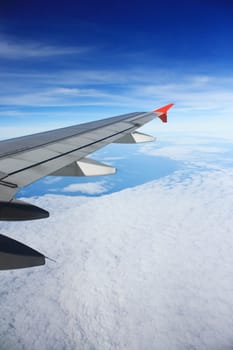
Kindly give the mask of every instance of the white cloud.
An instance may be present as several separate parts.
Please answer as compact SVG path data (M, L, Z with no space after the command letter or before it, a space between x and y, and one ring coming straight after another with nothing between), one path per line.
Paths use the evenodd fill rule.
M1 347L6 348L47 349L70 348L91 349L165 349L169 350L206 349L230 349L232 345L233 302L232 297L233 282L232 278L233 252L232 234L233 220L232 212L233 204L233 168L223 168L212 171L204 170L191 175L188 169L180 171L157 181L110 195L94 198L55 196L44 196L30 201L49 210L52 216L48 220L20 223L2 223L2 232L23 241L56 260L56 264L49 261L45 267L18 271L4 272L1 277L0 298L1 317L0 321Z
M12 104L16 98L16 104L20 103L22 97L25 104L24 95L38 98L42 95L54 95L94 97L109 99L110 97L113 105L117 102L123 105L138 108L152 108L157 106L157 103L167 103L170 101L176 102L176 109L180 112L202 112L213 111L219 115L233 112L232 103L232 90L233 76L200 76L195 74L188 76L183 74L178 76L171 71L167 72L166 78L160 79L162 73L158 70L155 71L147 70L137 72L133 70L122 71L100 70L68 70L52 72L42 72L38 77L38 73L25 71L25 73L12 73L0 72L5 89L8 84L13 84L9 90L9 98L13 95ZM21 88L17 89L18 93L18 99L14 92L14 87L20 78L23 83ZM40 84L43 88L38 91L38 86L34 87L35 81ZM21 93L25 92L25 88L29 83L28 93ZM6 101L11 104L8 98ZM101 100L102 105L105 102ZM57 102L59 106L59 100Z
M156 123L154 127L150 125L151 130L159 132L165 129L171 132L185 131L190 133L191 130L221 136L225 134L231 136L231 130L229 126L232 124L233 109L232 102L232 86L233 80L232 76L196 75L179 75L169 70L164 79L160 71L136 70L127 71L95 70L67 70L50 73L45 71L38 77L38 73L25 71L25 75L23 72L9 73L1 72L2 92L0 101L5 110L0 111L2 117L20 116L21 120L28 118L29 113L24 113L25 107L30 110L31 118L38 118L38 107L46 107L50 109L40 109L41 119L47 123L49 118L53 118L57 111L57 107L62 107L63 111L67 116L76 114L81 116L85 106L85 113L89 112L91 117L97 119L102 117L126 113L132 111L149 110L172 101L176 103L170 114L168 124Z
M1 36L0 39L0 58L11 59L18 60L16 59L35 58L43 58L63 55L78 54L82 54L87 52L87 48L63 47L54 46L50 45L47 45L43 43L35 42L26 42L24 41L20 42Z
M169 102L175 102L175 106L170 113L168 124L158 123L149 126L149 130L155 133L165 130L172 132L177 131L207 133L220 136L225 135L232 138L232 131L230 127L233 115L232 94L233 79L232 75L224 76L216 76L208 73L201 75L194 72L187 74L182 74L171 69L163 70L140 69L133 67L129 70L123 70L113 71L109 69L104 70L76 69L67 69L50 72L45 70L40 72L30 71L0 72L0 87L2 91L0 102L4 109L0 114L4 118L9 117L21 117L21 123L28 124L29 112L32 121L35 117L38 121L38 107L42 107L40 111L40 119L47 123L49 118L53 119L56 114L62 113L68 117L63 117L63 126L66 119L69 125L70 114L72 119L78 122L80 117L83 121L82 113L86 114L88 120L92 119L99 119L105 116L115 115L139 110L149 110ZM61 107L62 111L58 111L56 107ZM72 117L76 114L77 118Z
M84 194L91 194L89 195L99 194L103 193L107 191L106 187L104 186L105 182L103 181L99 181L101 182L89 183L79 183L71 184L63 188L63 192L80 192Z
M123 105L131 104L131 98L126 96L109 93L103 90L88 88L90 89L80 88L55 88L25 93L10 94L1 96L0 101L2 105L25 106L30 107L28 106L37 107L41 106L48 107L59 107L80 106L99 106L108 105L110 106L119 105L119 103ZM6 109L6 116L8 111Z
M205 144L199 144L202 143L200 138L196 139L192 145L192 140L188 143L182 143L176 142L171 136L167 139L172 143L169 145L157 145L156 143L147 145L143 145L139 150L139 152L145 154L149 155L156 156L168 157L175 160L179 160L191 162L195 162L196 165L202 162L207 165L212 161L212 162L216 164L216 154L219 154L221 158L221 154L226 152L226 148L222 146L217 146Z

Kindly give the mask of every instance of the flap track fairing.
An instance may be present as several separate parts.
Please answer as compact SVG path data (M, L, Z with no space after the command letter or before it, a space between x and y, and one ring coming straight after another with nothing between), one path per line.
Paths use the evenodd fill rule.
M114 174L116 173L116 169L110 166L100 162L98 162L92 159L86 158L84 158L71 164L49 175L56 176L97 176Z
M138 132L134 132L127 134L123 136L114 142L115 143L131 144L140 143L151 142L157 140L152 136L148 135Z

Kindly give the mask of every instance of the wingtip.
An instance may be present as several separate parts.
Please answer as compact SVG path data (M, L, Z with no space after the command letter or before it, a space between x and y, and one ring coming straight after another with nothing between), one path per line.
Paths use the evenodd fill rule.
M164 122L166 123L167 121L167 113L170 108L175 104L173 103L169 103L171 104L168 104L158 109L154 110L153 111L153 112L160 113L161 113L158 117Z
M158 109L154 110L154 112L162 113L166 113L174 104L175 103L171 103L166 105L162 107L161 107Z

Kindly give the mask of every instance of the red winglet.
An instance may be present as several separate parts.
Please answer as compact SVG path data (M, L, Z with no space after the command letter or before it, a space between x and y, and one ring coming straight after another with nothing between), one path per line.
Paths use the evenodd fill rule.
M167 105L153 111L153 112L160 113L162 114L158 116L162 121L166 123L167 121L167 112L174 104L175 103L171 103Z

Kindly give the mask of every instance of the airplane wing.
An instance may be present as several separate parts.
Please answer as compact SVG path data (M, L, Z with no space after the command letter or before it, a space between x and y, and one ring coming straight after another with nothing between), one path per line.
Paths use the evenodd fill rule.
M174 104L170 104L150 112L137 112L109 118L32 135L6 140L0 141L0 220L10 221L39 219L48 217L49 213L45 210L24 202L18 200L14 198L17 192L22 188L45 176L51 175L62 176L78 176L101 175L111 174L115 172L115 169L102 163L97 162L86 157L90 154L111 143L134 143L151 141L155 138L135 131L139 128L156 117L160 118L163 122L167 122L167 111ZM1 268L1 249L0 251L0 270ZM1 235L0 237L0 249L1 247Z

